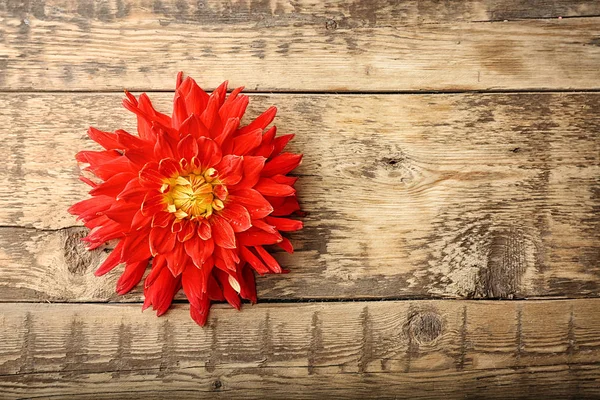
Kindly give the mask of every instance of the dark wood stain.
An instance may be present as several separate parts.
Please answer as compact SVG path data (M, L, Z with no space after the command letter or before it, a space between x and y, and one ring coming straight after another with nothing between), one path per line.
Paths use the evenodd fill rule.
M117 350L113 357L109 362L109 369L112 370L112 377L116 379L121 377L122 371L130 371L134 366L132 360L132 356L131 352L133 339L132 328L128 325L122 322L119 326L117 333Z
M364 373L366 372L370 362L375 359L375 352L373 334L373 323L369 311L368 306L365 306L360 314L360 318L362 330L362 338L360 346L360 353L358 361L358 367L359 373Z
M35 370L36 334L34 331L33 320L33 315L29 311L25 316L23 329L24 333L21 348L21 352L18 365L19 365L19 374L27 374L32 372Z
M178 362L178 357L176 351L175 344L174 325L166 318L162 324L162 328L160 332L159 340L162 345L160 356L159 372L157 376L167 382L171 380L170 372L172 368L176 366Z
M470 361L468 358L467 353L469 345L468 342L468 318L467 305L463 306L462 319L462 325L460 326L459 337L460 338L459 351L458 359L456 363L456 369L459 371L463 371Z
M324 352L323 341L323 337L322 322L319 317L319 312L315 311L312 316L310 341L309 344L307 359L308 363L308 374L311 375L315 373L315 369L318 365L321 358L321 356Z
M70 325L69 332L66 338L64 346L65 348L65 355L63 367L62 377L66 379L72 378L78 375L80 370L85 369L88 361L88 355L86 347L87 343L87 339L84 333L85 324L76 314L72 320Z

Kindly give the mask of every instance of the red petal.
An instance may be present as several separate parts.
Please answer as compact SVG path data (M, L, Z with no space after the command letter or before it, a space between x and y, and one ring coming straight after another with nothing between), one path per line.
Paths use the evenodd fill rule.
M210 239L212 235L211 228L210 224L205 220L201 220L199 223L198 230L198 235L201 239L206 240Z
M167 261L168 267L171 272L173 276L177 276L181 274L184 269L191 263L191 261L185 251L183 244L176 244L172 252L165 254Z
M166 254L172 251L175 245L176 241L176 235L171 233L169 228L155 227L151 229L149 236L149 243L151 252L153 256L160 254Z
M257 191L253 189L243 189L229 195L229 201L241 204L248 210L253 220L263 218L271 213L273 209L270 203Z
M139 171L139 180L142 186L149 188L159 188L163 184L164 178L158 171L158 165L155 161L147 164Z
M281 273L282 271L280 266L278 262L261 246L255 246L254 248L265 263L269 268L269 269L275 273Z
M204 125L196 114L192 114L185 120L179 130L182 137L190 135L197 139L197 138L205 136L206 137L210 137L210 132Z
M245 267L242 271L243 283L241 286L240 296L251 301L252 303L256 303L257 301L256 288L254 272L249 268Z
M233 139L232 148L232 154L239 155L245 155L249 153L260 145L262 140L262 129L257 129L248 133L238 136Z
M214 92L209 96L209 100L206 108L200 117L201 122L214 134L213 125L218 125L220 122L220 118L218 112L220 105L220 101L218 92Z
M114 175L106 181L100 184L89 192L92 196L107 195L105 196L115 197L121 192L132 179L135 179L135 175L130 172L125 172Z
M166 212L162 211L164 212L159 212L153 215L152 220L151 226L154 227L159 227L164 228L168 226L169 224L173 219L173 214Z
M272 122L277 112L277 108L273 106L266 110L266 111L253 121L247 126L239 130L237 134L242 134L247 133L259 128L263 129Z
M252 220L252 225L257 228L266 232L274 234L279 234L277 229L273 226L268 224L263 220L262 219Z
M180 94L176 92L174 99L173 111L172 120L172 128L179 129L182 124L188 117L188 113L186 109L186 105L184 99Z
M182 284L184 292L192 307L201 307L201 300L205 295L202 290L202 286L208 286L203 282L205 278L200 269L195 267L188 267L183 271L182 276Z
M135 214L140 210L140 206L138 204L134 204L126 203L122 201L116 201L110 209L105 211L104 214L105 215L112 220L118 223L129 227Z
M203 266L203 265L206 260L203 256L204 251L205 243L204 241L198 238L194 237L184 243L184 247L186 252L190 257L194 265L199 268Z
M265 274L270 272L268 268L264 264L250 249L245 246L241 246L240 251L241 249L241 255L252 267L256 271L260 274Z
M146 141L123 130L117 130L115 132L118 142L125 150L142 149L150 147L150 143Z
M220 284L223 289L223 293L228 303L235 308L239 310L241 306L241 301L238 295L238 292L234 290L229 282L229 274L220 270L216 269L214 272Z
M302 229L303 225L301 221L294 220L286 218L274 218L269 216L264 219L269 224L274 226L280 231L296 231Z
M227 120L227 121L223 129L223 132L215 138L215 142L220 146L223 146L232 136L239 126L240 122L239 118L231 118Z
M298 177L289 176L278 174L270 177L270 179L271 179L277 183L292 186L294 186L298 179Z
M137 200L141 201L145 195L148 191L148 189L144 187L140 184L138 179L133 179L128 182L124 188L116 197L117 201L121 200L126 201Z
M296 211L301 210L298 202L296 196L290 196L285 198L281 205L274 206L274 210L271 216L284 216L292 214Z
M241 233L237 236L240 245L247 246L256 246L274 244L281 242L283 239L279 233L275 234L266 232L253 227L246 231Z
M279 243L277 243L278 246L288 253L292 254L294 250L293 247L293 246L289 239L288 239L284 237L282 238L283 240Z
M293 134L288 134L276 138L274 139L273 144L274 148L272 154L269 156L274 157L280 154L282 150L286 147L289 142L289 141L293 139L295 135Z
M193 136L189 135L181 140L177 147L178 153L180 157L189 161L194 157L197 157L199 152L197 140Z
M149 259L151 255L150 250L148 238L148 231L145 232L141 232L127 236L123 241L122 258L123 262L131 263Z
M154 153L155 157L159 159L168 158L175 158L175 151L177 147L177 144L174 139L169 136L168 134L161 130L158 130L156 135L157 137L156 142L154 148Z
M266 160L264 157L254 156L243 156L243 177L241 181L235 186L235 189L248 189L254 187L260 178L260 175L263 168Z
M301 162L303 154L283 153L266 162L261 174L267 177L278 174L284 175L296 168Z
M180 242L185 242L193 237L195 233L196 227L196 223L188 220L184 220L182 228L182 230L177 233L177 237Z
M158 166L158 170L160 174L164 177L170 178L178 176L180 171L180 167L179 163L174 160L169 158L165 158L160 161Z
M203 137L198 139L198 148L199 146L198 158L200 161L203 169L213 167L221 161L222 157L222 153L220 147L211 139Z
M193 320L200 326L205 326L209 313L210 305L210 301L207 295L202 299L201 308L197 308L192 306L190 308L190 315Z
M258 149L254 152L256 156L262 156L266 158L270 157L274 149L273 141L276 134L277 130L275 126L273 126L265 132L262 138L262 142Z
M165 209L164 195L156 191L152 191L147 193L141 206L142 214L146 216L152 215Z
M86 221L96 216L100 212L104 211L110 208L115 199L107 196L97 196L92 198L86 199L72 205L68 210L69 213L73 215L77 215L80 220Z
M93 140L99 144L104 148L108 150L113 149L120 149L123 147L119 143L115 134L113 133L101 131L95 128L91 127L88 130L88 136Z
M132 230L139 230L147 226L151 223L152 218L148 216L144 216L140 208L134 215L131 221L131 226Z
M148 260L141 261L127 264L123 273L117 282L116 291L119 295L123 295L127 293L135 286L139 283L143 276L145 271L148 264Z
M95 272L94 274L97 276L101 276L107 273L116 267L121 261L121 254L123 246L123 239L117 245Z
M144 290L145 298L143 309L147 308L151 304L156 311L158 316L164 314L168 309L172 302L174 296L180 287L180 277L174 277L168 268L163 268L154 282Z
M228 248L235 248L236 246L235 233L231 226L225 219L218 215L214 215L210 218L210 222L212 231L212 236L214 239L216 245L221 247Z
M193 113L198 116L204 111L207 105L209 99L209 95L205 91L201 89L193 79L188 77L185 81L188 81L186 89L181 91L184 93L186 102L187 109L189 113ZM184 80L184 86L186 83Z
M252 226L251 222L251 218L248 210L239 204L233 203L228 203L223 210L218 213L219 215L227 220L235 232L242 232L248 229Z
M222 260L227 270L236 271L237 265L240 261L239 257L234 249L225 249L221 247L217 247L215 250L216 260L214 261Z
M167 263L165 257L162 255L158 255L153 258L151 266L151 271L146 277L144 283L145 288L151 286L158 277L163 268L166 267Z
M219 164L215 167L219 175L219 179L223 184L228 185L234 185L240 182L242 178L243 171L242 167L243 167L242 157L234 155L226 155Z
M273 179L263 177L259 181L254 188L259 191L262 195L267 196L283 197L292 195L296 192L294 188L288 185L276 183Z

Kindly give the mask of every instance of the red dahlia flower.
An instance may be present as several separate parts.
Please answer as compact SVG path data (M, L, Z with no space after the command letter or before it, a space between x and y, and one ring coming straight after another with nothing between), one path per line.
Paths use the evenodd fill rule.
M240 121L249 102L248 96L240 95L242 88L235 89L226 97L227 81L208 96L190 77L183 80L180 72L177 81L172 117L155 111L146 93L137 99L127 91L123 106L137 115L139 137L119 129L112 133L90 128L87 134L106 150L100 151L82 151L76 156L101 182L82 177L82 181L90 185L92 198L77 203L68 210L92 230L84 239L92 250L111 240L118 240L118 244L96 272L99 277L124 262L125 268L117 284L117 292L124 295L139 283L151 261L151 269L144 282L144 309L152 305L159 316L167 311L176 292L182 287L190 303L190 316L200 325L205 325L211 301L226 301L239 310L242 298L256 302L255 273L282 273L281 266L262 246L275 244L289 252L293 251L290 241L279 233L301 229L302 222L284 217L300 211L294 187L297 178L285 175L299 165L303 155L281 152L294 135L276 136L276 127L265 130L275 117L276 107L271 107L248 125L241 126Z

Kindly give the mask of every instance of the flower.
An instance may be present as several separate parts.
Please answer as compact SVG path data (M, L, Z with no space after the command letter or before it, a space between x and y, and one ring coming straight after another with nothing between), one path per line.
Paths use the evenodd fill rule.
M226 301L239 310L242 297L256 303L255 271L260 274L284 272L273 256L265 249L264 245L277 245L291 254L292 243L280 233L301 230L303 222L285 217L291 214L301 215L294 185L297 179L286 175L300 164L302 155L282 151L294 135L276 136L276 126L266 129L275 117L276 108L272 107L244 127L240 122L250 99L240 93L243 88L237 88L227 96L227 81L208 96L190 76L183 80L179 72L171 117L155 110L146 94L136 97L126 91L123 105L137 116L137 136L120 129L112 133L89 127L88 136L103 147L104 151L80 151L75 158L97 178L81 176L81 180L91 186L90 198L77 203L68 209L92 231L83 239L91 250L113 240L118 241L114 249L95 272L99 277L124 262L125 268L117 283L117 294L125 294L140 282L151 263L151 269L144 281L144 310L151 305L159 316L167 311L175 294L182 288L190 303L190 316L201 326L206 323L211 301Z

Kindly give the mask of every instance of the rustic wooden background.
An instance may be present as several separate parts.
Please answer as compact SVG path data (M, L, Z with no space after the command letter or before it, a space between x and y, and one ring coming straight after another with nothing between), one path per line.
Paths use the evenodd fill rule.
M0 15L0 398L289 398L600 398L600 1L594 0L351 1L279 0L1 0ZM183 296L164 318L140 312L141 290L120 298L113 293L118 271L97 279L92 273L110 249L87 252L79 241L86 231L65 211L70 204L87 196L73 154L93 145L84 135L89 124L107 130L134 127L134 118L119 106L123 88L147 92L169 113L175 74L181 69L210 91L226 79L252 93L250 116L274 103L281 110L276 122L281 131L297 133L292 149L306 155L298 171L300 200L307 213L305 230L293 235L297 253L276 256L292 273L258 279L259 304L238 312L220 304L214 307L207 327L201 329L190 320Z

